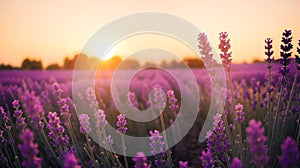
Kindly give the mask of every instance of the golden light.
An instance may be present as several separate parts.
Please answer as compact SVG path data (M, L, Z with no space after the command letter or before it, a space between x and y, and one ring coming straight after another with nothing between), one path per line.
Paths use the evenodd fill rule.
M106 53L103 57L100 57L101 60L106 61L110 59L116 55L116 53L114 49L115 48L112 48L107 52Z

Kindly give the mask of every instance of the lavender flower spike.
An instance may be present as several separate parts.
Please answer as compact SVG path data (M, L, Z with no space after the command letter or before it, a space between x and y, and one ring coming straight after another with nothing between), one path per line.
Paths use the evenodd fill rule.
M38 144L34 143L34 134L29 129L25 129L25 130L20 136L20 138L23 143L23 144L18 145L18 147L20 150L24 158L24 162L23 160L22 165L23 166L26 168L41 168L42 166L42 158L37 157L38 152L39 154L38 148Z
M80 128L80 132L84 134L84 133L88 133L87 134L91 132L92 130L90 126L90 122L89 121L90 119L88 115L86 114L80 114L79 116Z
M280 72L284 78L289 72L289 70L288 66L290 62L290 58L292 54L292 51L291 51L293 47L291 34L292 34L291 30L285 30L282 35L282 41L281 39L282 44L280 46L281 50L280 55L282 58L280 61L281 65L282 63L282 68L280 68ZM284 79L283 77L281 83L285 83Z
M165 143L162 139L163 137L160 135L158 130L154 130L153 132L151 129L150 133L150 137L149 138L151 141L151 143L149 144L152 149L151 152L153 155L164 152L163 147Z
M154 103L156 108L160 111L162 111L165 107L166 104L165 101L164 93L162 89L162 86L158 84L157 84L153 86L154 92Z
M65 130L63 126L61 126L60 120L56 112L49 112L48 115L49 122L47 126L47 127L50 131L48 135L49 137L52 141L52 145L56 146L67 145L69 142L69 138L66 134L64 137L64 130Z
M188 168L188 161L179 161L179 168Z
M214 167L214 159L212 154L210 150L206 151L208 152L202 151L202 157L201 155L200 159L202 163L202 166L205 168L210 168Z
M9 119L7 114L4 110L2 106L0 106L0 125L5 124L7 123Z
M127 126L126 128L127 123L126 118L124 114L121 114L117 116L118 119L116 124L118 128L118 132L121 132L119 133L125 134L127 130Z
M295 59L297 64L296 66L299 71L300 69L300 56L299 57L300 54L300 40L298 40L298 45L299 47L297 47L297 52L299 55L295 55Z
M249 125L246 129L248 142L249 142L250 150L252 154L252 160L254 164L258 167L259 167L263 166L267 164L269 160L269 158L267 155L267 148L265 144L266 140L266 136L264 134L264 128L260 126L263 124L259 121L258 122L253 119L249 121Z
M272 45L273 40L271 38L267 38L265 41L266 45L265 46L266 52L265 50L265 55L267 55L266 63L267 61L268 63L268 69L271 69L272 68L271 63L273 62L274 58L270 57L273 55L274 51L272 49L273 46Z
M239 159L235 157L236 158L232 158L234 159L232 160L230 168L242 168L242 163L240 159L239 161Z
M104 111L102 110L97 110L94 114L94 115L96 118L96 126L99 127L105 127L108 123L106 119L106 116Z
M231 69L231 59L232 61L231 56L232 52L228 52L231 47L230 43L230 39L226 39L228 38L228 33L226 32L221 32L219 35L219 37L220 43L218 47L219 47L219 49L223 52L220 55L220 56L222 60L223 66L226 71L230 71Z
M132 159L134 162L135 163L134 168L150 168L150 166L147 162L147 158L143 152L137 152L137 155Z
M23 112L20 108L19 110L20 105L19 100L14 100L12 103L14 110L15 108L13 116L16 118L16 128L20 130L24 130L26 126L25 119L23 116L22 118Z
M67 168L81 168L81 167L78 162L78 160L73 152L71 152L67 154L64 161L64 166L62 167Z
M245 119L244 113L245 114L243 111L244 106L239 103L239 105L238 103L235 107L235 120L236 122L241 124Z
M177 111L179 107L177 103L178 100L176 98L173 90L170 90L168 91L167 92L168 101L169 105L169 109L170 109L175 112L176 112L176 109Z
M299 151L298 151L296 142L290 137L287 137L281 146L282 154L279 160L282 168L296 168L296 165L299 158Z
M199 33L198 38L199 45L198 46L201 56L202 54L202 59L206 67L209 68L216 66L217 62L213 59L212 49L209 42L208 43L207 35L203 32L204 33Z

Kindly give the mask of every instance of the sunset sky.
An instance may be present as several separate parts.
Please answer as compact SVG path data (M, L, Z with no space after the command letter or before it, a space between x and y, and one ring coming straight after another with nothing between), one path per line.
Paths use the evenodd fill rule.
M264 38L269 37L274 38L274 44L275 56L278 57L281 34L284 29L291 29L293 33L294 54L297 42L300 38L300 14L299 10L300 4L300 0L199 0L191 1L187 0L178 2L171 0L133 1L135 0L89 1L68 0L62 1L45 1L35 0L19 1L15 0L7 1L2 0L0 3L0 63L11 64L15 66L19 66L22 60L27 57L42 60L44 66L57 62L61 64L64 57L68 56L71 57L76 53L80 51L88 40L95 32L108 23L120 17L140 12L159 12L172 14L182 18L197 26L201 30L207 33L210 40L215 49L217 49L218 39L218 33L222 31L227 31L231 40L233 56L234 63L249 62L256 58L264 59ZM117 49L115 54L122 55ZM185 56L189 53L181 53Z

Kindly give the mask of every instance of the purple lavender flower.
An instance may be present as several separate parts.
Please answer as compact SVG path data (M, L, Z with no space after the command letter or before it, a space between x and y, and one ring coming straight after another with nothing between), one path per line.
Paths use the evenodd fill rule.
M58 99L57 104L60 108L60 116L62 120L63 125L68 126L69 126L69 119L71 118L71 114L69 109L69 105L67 103L67 99L65 98L59 98L59 101Z
M86 114L81 114L79 115L80 127L80 132L84 134L84 133L88 133L87 134L91 132L92 130L90 126L90 121L89 123L90 117Z
M108 123L106 119L106 116L104 111L102 110L97 110L94 114L94 115L96 118L96 126L99 127L105 127Z
M63 92L63 91L58 83L56 83L56 82L52 84L52 88L53 92L57 97L61 97L61 95Z
M178 100L176 98L173 90L170 90L168 91L167 92L168 101L169 105L169 109L170 109L175 112L176 112L176 109L177 111L179 107L177 103Z
M78 160L73 152L69 152L66 156L64 162L64 166L62 167L67 168L81 168L81 167L78 162Z
M12 103L14 109L14 113L13 115L16 119L16 128L20 130L24 130L26 126L25 119L23 116L22 118L23 112L21 109L18 108L20 107L19 100L14 100Z
M47 126L47 127L50 131L48 135L49 137L52 141L52 145L56 146L67 145L69 142L69 138L66 134L64 137L64 127L60 125L60 120L58 116L57 118L57 113L55 112L49 112L48 115L49 122Z
M242 168L242 161L235 157L236 158L232 158L234 159L232 160L230 168Z
M117 122L116 124L118 128L118 132L123 133L121 134L125 134L127 130L127 126L126 128L127 123L126 118L124 114L121 114L117 116Z
M112 139L111 135L108 135L106 138L108 144L111 146L114 144L114 140Z
M135 163L134 168L150 168L150 166L147 162L147 158L143 152L137 152L136 156L132 159L134 162Z
M90 102L89 107L92 109L98 109L98 104L99 104L97 100L96 93L95 95L95 91L92 87L88 87L86 90L87 101L88 100Z
M164 152L163 148L165 143L162 139L163 137L160 135L158 130L157 130L152 131L151 129L150 134L149 140L150 138L151 142L150 144L149 142L149 144L152 149L151 152L153 155Z
M157 84L153 86L154 92L154 99L155 107L160 111L162 111L165 107L166 104L165 101L164 93L162 89L162 86L158 84Z
M210 168L214 167L214 158L210 150L209 149L206 153L206 151L202 151L202 154L200 158L201 162L202 162L202 166L205 168Z
M5 124L7 123L9 119L7 114L4 110L2 106L0 106L0 125Z
M35 128L43 128L44 126L44 124L42 120L44 116L44 110L41 104L39 99L35 96L34 92L30 92L26 91L21 98L22 98L23 104L25 106L25 110L30 118L31 118L32 123L33 123Z
M272 47L272 41L274 41L270 38L267 38L265 41L266 45L265 46L266 52L265 50L265 55L267 55L267 57L266 61L268 62L268 67L266 68L271 69L272 67L271 63L272 63L274 59L275 58L270 57L273 55L274 51L272 49L273 45Z
M179 161L179 167L182 168L188 168L188 161Z
M298 45L299 47L297 47L297 52L299 55L295 55L295 60L297 64L296 66L299 71L300 69L300 56L299 57L300 54L300 40L298 40Z
M128 92L128 102L131 102L133 106L137 108L139 105L138 101L137 100L136 94L133 92Z
M235 107L235 120L236 122L241 124L245 119L244 113L245 114L243 111L244 106L239 103L239 105L238 103Z
M24 160L21 165L27 168L33 168L33 167L37 168L41 168L42 166L42 158L37 157L38 152L39 154L38 148L38 144L34 143L34 134L29 129L25 129L25 130L20 136L20 138L23 143L24 144L19 144L18 147L20 150L24 158Z
M232 52L228 52L231 47L230 43L230 39L226 39L228 38L228 33L226 32L221 32L219 35L219 37L220 43L218 47L219 47L219 49L223 52L220 55L220 56L222 60L223 66L226 71L230 71L231 69L231 59L232 61L231 56Z
M299 151L298 151L296 142L290 137L287 137L284 141L281 146L282 154L279 160L282 168L296 168L296 165L299 158Z
M247 134L247 138L250 148L250 150L252 154L252 160L254 164L258 167L259 167L263 166L267 164L269 160L269 158L267 155L267 148L265 144L266 140L266 138L264 135L264 128L260 126L263 124L259 121L258 122L253 119L249 121L249 125L246 129Z
M281 73L283 77L281 82L284 84L285 83L284 78L289 72L289 70L288 66L290 62L290 58L292 53L291 49L293 48L292 41L292 39L291 34L292 34L291 30L285 30L282 35L282 41L281 39L282 44L280 46L281 50L280 55L282 57L280 61L281 65L282 63L282 68L280 68L279 72Z
M0 146L1 146L6 143L7 143L7 139L5 138L3 134L5 132L2 130L0 130Z
M214 115L214 129L212 133L212 131L208 131L207 134L206 139L207 137L207 146L210 151L215 155L219 155L222 159L222 161L225 161L226 159L225 152L230 148L230 144L226 134L225 133L225 128L224 123L222 119L222 115L220 113L216 113L218 114Z
M212 49L209 42L208 43L207 35L203 32L204 33L199 33L198 38L199 43L198 47L200 51L201 56L202 54L202 59L206 67L209 68L214 67L217 63L213 58Z

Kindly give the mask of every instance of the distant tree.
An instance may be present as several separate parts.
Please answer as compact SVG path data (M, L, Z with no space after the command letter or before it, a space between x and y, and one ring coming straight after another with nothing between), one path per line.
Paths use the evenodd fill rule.
M42 68L42 63L41 61L31 60L27 58L25 59L24 59L21 65L21 69L26 70L41 70Z
M0 64L0 70L12 70L19 69L19 68L11 66L11 65Z
M46 67L46 70L58 70L63 69L56 63L52 64L51 64Z
M200 59L196 58L188 58L184 59L184 60L189 67L192 68L204 68L205 67L204 64Z
M140 62L138 60L131 58L129 58L124 60L120 63L119 68L122 69L135 69L141 67Z

